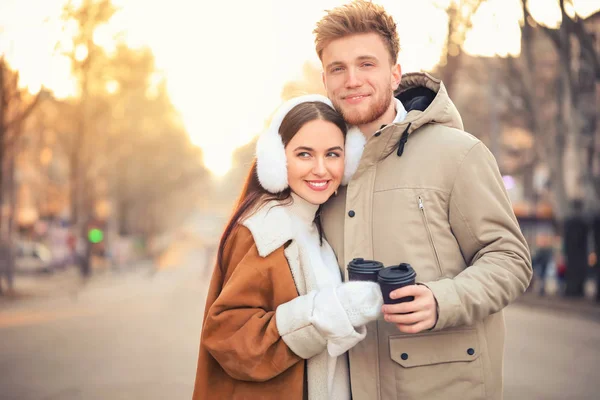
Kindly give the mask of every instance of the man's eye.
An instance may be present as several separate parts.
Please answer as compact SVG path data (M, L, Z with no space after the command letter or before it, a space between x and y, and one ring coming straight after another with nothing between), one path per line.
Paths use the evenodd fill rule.
M363 67L372 67L375 65L372 63L365 63L364 62Z
M331 69L330 72L333 73L342 71L344 69L341 67L335 67Z

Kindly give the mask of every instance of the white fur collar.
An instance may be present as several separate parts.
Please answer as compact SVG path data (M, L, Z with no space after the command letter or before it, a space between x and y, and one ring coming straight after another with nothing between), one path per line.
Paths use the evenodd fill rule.
M303 224L310 226L314 219L318 206L308 202L297 195L292 194L292 204L282 204L277 201L269 201L241 223L251 231L251 232L259 253L260 257L266 257L288 241L294 239L294 229L292 219L292 215Z
M274 251L285 244L288 241L293 239L293 233L291 219L285 207L280 205L277 201L270 201L264 205L241 223L251 231L251 232L259 253L260 257L266 257Z
M366 138L357 126L353 126L349 128L346 136L345 145L345 164L344 175L342 181L342 185L347 185L358 168L363 151L366 143Z

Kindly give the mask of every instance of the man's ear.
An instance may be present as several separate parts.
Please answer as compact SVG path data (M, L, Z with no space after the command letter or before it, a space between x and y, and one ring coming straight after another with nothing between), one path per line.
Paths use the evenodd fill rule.
M392 87L394 91L397 89L400 83L402 75L401 67L400 64L397 64L392 67L392 72L391 76L392 82Z

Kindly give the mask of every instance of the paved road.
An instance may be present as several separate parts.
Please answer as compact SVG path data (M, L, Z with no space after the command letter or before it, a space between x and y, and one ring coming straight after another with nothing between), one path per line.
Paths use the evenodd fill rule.
M565 312L552 312L546 309L531 308L514 305L508 308L506 314L507 334L505 366L505 399L510 400L514 399L559 400L600 399L600 322L596 319L585 319L578 315L570 315Z
M78 293L66 293L51 299L29 300L13 306L0 308L0 399L42 399L46 400L105 399L190 399L194 377L206 279L202 269L194 263L194 259L204 259L202 253L195 253L179 268L162 269L153 274L143 269L131 274L118 275L113 279L101 278Z
M203 253L195 252L182 259L176 268L162 269L152 275L145 270L98 279L81 290L42 299L30 299L0 306L0 399L62 399L187 399L191 397L207 277L198 260L205 260ZM513 305L507 310L506 317L509 330L506 353L506 399L600 399L600 381L597 377L600 369L600 323L547 310Z

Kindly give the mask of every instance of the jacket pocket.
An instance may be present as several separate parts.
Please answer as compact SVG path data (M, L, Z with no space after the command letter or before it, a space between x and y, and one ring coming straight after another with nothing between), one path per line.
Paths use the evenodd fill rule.
M419 195L417 201L418 205L423 221L423 223L426 229L428 238L434 257L435 261L440 277L444 275L443 274L439 257L437 249L434 241L432 232L428 220L424 202L422 196Z
M435 399L439 398L485 399L484 374L481 355L484 350L478 339L477 329L466 329L411 335L389 336L389 345L390 357L396 366L394 370L395 374L397 398L420 398Z

